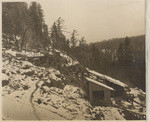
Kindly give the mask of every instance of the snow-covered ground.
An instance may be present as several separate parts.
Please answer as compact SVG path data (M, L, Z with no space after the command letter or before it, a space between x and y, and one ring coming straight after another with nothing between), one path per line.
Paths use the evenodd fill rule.
M60 56L67 59L68 63L67 66L69 66L79 64L79 63L75 58L74 60L65 53L60 52Z
M146 93L144 92L140 89L136 87L134 88L130 88L130 92L127 92L127 97L131 99L125 100L126 99L122 99L119 103L118 101L118 106L119 106L127 110L138 114L145 115L146 115Z
M122 82L111 77L106 75L104 75L93 70L90 70L87 68L88 71L93 74L100 77L109 81L122 87L126 87L128 86L124 83L122 83Z
M10 49L11 50L6 50L6 53L8 53L14 56L19 55L30 57L43 56L44 56L43 53L40 52L36 53L38 52L34 53L36 52L26 51L27 52L23 51L21 52L13 51Z
M131 91L129 92L134 95L134 100L139 103L145 105L146 103L145 99L146 101L146 93L144 92L140 89L136 87L134 88L130 88Z
M54 120L73 119L86 119L85 115L84 117L85 112L86 114L85 109L89 109L90 105L88 101L84 99L85 94L80 88L69 85L65 86L64 85L61 78L64 78L62 74L57 70L53 68L52 67L47 69L43 67L38 67L27 61L18 60L12 57L15 53L9 52L11 51L6 51L4 55L3 56L3 63L2 78L3 86L2 101L3 105L2 110L2 115L3 119L10 120L45 120L51 120L56 119ZM9 58L12 58L10 62ZM40 99L41 103L39 104Z
M122 116L124 116L120 109L113 107L103 107L97 106L99 107L95 107L92 112L92 113L96 113L93 115L97 118L100 118L102 120L124 120L126 119Z
M15 58L17 53L17 52L9 50L3 51L3 55L2 84L2 118L5 120L74 120L72 119L79 120L125 120L124 116L121 110L115 107L102 107L98 106L96 107L92 107L88 100L85 98L86 94L81 88L71 85L64 83L66 76L60 73L60 71L55 69L52 67L48 68L35 66L31 63L27 61L20 60L19 58ZM135 94L135 99L142 100L142 97L138 97L144 95L144 92L140 91L139 89L135 88L136 89L131 89L131 93ZM67 65L75 65L71 61L78 63L78 62L72 59L65 54L60 52L61 56L68 59L71 63ZM124 101L124 105L126 105L125 103ZM19 55L21 56L24 54Z

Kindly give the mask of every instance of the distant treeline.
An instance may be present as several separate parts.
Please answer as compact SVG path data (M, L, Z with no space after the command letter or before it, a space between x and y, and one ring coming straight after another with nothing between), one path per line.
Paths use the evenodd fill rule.
M144 90L145 90L145 35L134 37L130 37L113 39L105 41L87 44L85 38L78 39L78 31L74 30L71 32L67 32L67 29L64 24L64 20L60 17L55 21L48 32L48 27L45 23L43 10L40 4L36 2L31 2L30 6L24 2L2 2L2 37L3 35L2 42L4 48L13 49L18 51L27 50L31 50L43 52L49 52L49 47L53 47L59 50L67 52L68 55L74 57L83 65L89 68L97 71L104 74L109 75L126 83L131 86L136 86ZM70 37L71 38L67 39L64 33L70 33Z
M105 41L107 40L100 42L92 43L88 45L83 46L82 48L78 47L77 47L75 52L74 55L78 60L81 64L85 65L89 68L110 76L120 80L125 83L132 87L138 87L144 90L145 90L145 36L143 35L141 36L132 37L120 38L112 39Z

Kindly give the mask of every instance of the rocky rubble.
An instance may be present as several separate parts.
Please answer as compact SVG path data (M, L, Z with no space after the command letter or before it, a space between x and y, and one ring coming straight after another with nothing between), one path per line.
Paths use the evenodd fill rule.
M114 107L103 107L97 106L99 107L95 107L92 111L92 115L95 120L124 120L126 119L122 116L124 116L122 112L123 111L119 109Z
M33 89L31 88L35 86L36 86L35 90L30 93L34 96L30 95L34 98L30 98L34 106L36 103L38 108L43 107L47 109L51 108L50 111L66 119L72 119L79 118L83 117L83 114L87 112L84 112L91 107L88 101L84 99L85 93L79 88L70 85L66 85L64 84L65 76L62 74L57 70L51 67L51 68L38 67L27 61L19 60L14 57L14 55L9 54L11 53L4 52L3 57L3 71L2 75L3 91L3 96L4 98L16 92L22 93L24 91ZM26 99L18 95L12 97L12 99Z
M16 58L16 54L11 51L3 50L3 58L2 81L2 87L3 91L2 95L3 103L9 103L13 100L13 106L6 104L3 105L3 119L27 119L25 118L32 119L48 119L46 120L55 119L64 119L71 120L75 119L84 120L114 120L118 119L122 120L124 119L119 109L112 107L97 107L93 108L90 104L88 100L86 99L86 95L84 91L80 88L76 86L67 84L66 79L69 80L65 75L60 73L60 71L55 69L52 67L48 68L36 66L26 60L20 60L20 58ZM23 108L29 114L24 114ZM19 118L16 114L20 114ZM17 109L15 110L15 104ZM12 108L14 111L10 111ZM25 116L21 116L21 112L23 115Z
M77 96L77 94L73 92L69 93L68 89L66 92L66 88L70 89L68 87L72 88L74 86L69 86L71 85L64 87L64 89L60 89L55 87L51 87L49 88L46 86L39 87L35 93L33 98L34 104L38 105L37 106L49 109L51 111L55 112L57 114L61 115L65 118L69 119L79 119L79 116L83 118L81 119L91 119L85 115L88 113L86 111L91 108L91 106L88 101L83 98L83 92L81 89L80 95Z

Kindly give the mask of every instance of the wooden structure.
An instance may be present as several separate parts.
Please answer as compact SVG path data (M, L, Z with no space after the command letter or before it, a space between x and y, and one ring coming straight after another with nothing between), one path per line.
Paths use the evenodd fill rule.
M89 81L88 84L88 90L89 88L88 94L90 103L95 106L103 105L106 106L111 106L111 93L112 91L113 93L114 89L104 84L94 80L90 78L86 78L88 77L85 78Z
M128 90L128 86L124 83L123 83L118 80L112 78L106 75L101 74L95 71L91 70L88 69L88 73L87 77L88 77L95 80L108 86L113 88L116 92L115 91L113 95L116 96L123 96L125 94L125 90Z
M111 104L111 97L115 97L119 96L123 97L121 96L125 95L125 90L128 88L126 84L123 83L118 80L117 80L105 75L103 75L95 71L87 69L88 73L86 77L86 79L88 82L88 90L87 92L89 100L92 105L105 105L110 106Z

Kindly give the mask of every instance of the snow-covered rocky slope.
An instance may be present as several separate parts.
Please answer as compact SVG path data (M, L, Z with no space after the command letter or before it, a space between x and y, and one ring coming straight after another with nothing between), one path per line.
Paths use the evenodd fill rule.
M84 90L79 87L74 85L68 84L68 80L72 81L65 75L58 70L52 67L47 68L40 66L34 65L26 60L21 60L23 59L18 57L23 55L17 55L16 51L7 50L3 49L3 53L2 54L3 58L2 77L2 118L5 120L71 120L75 119L84 120L121 120L125 119L122 110L118 108L114 107L92 107L89 102L86 98L86 94ZM61 56L67 59L69 62L67 66L78 64L78 61L74 61L70 57L63 53L61 53ZM133 88L131 92L134 92ZM26 55L26 53L23 54Z

